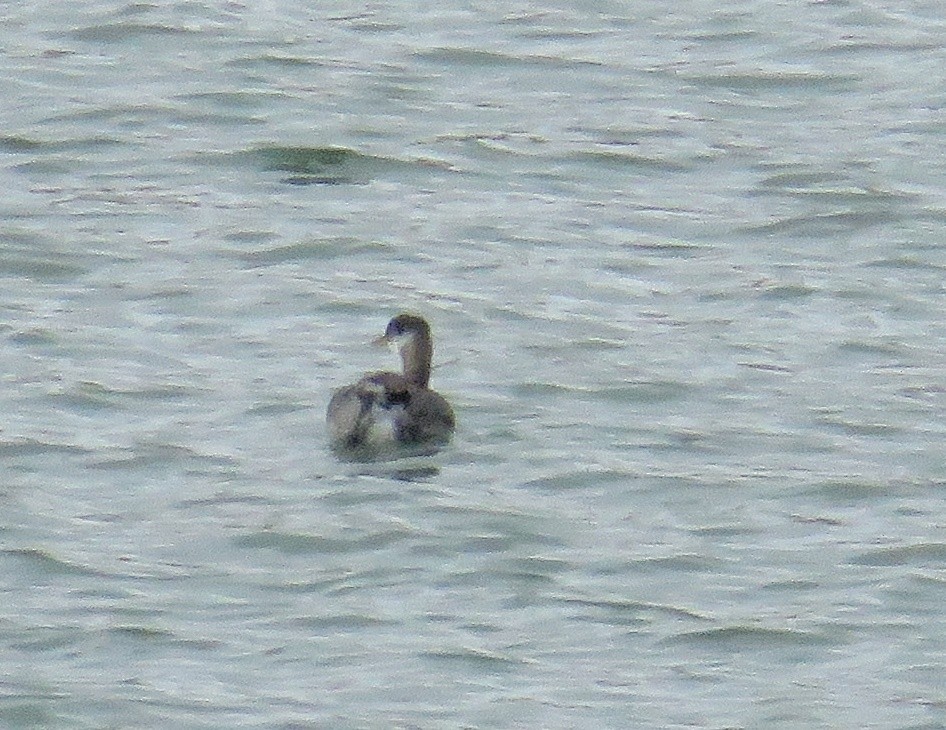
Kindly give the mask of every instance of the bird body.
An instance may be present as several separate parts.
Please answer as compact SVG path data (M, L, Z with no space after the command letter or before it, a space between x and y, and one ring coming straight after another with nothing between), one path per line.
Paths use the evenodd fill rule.
M402 359L403 373L379 371L366 374L357 382L334 391L326 413L330 442L336 450L346 452L367 452L394 446L429 447L440 445L449 440L455 428L455 417L452 409L444 397L429 387L432 346L429 326L424 319L415 315L401 314L391 320L381 341L397 345Z

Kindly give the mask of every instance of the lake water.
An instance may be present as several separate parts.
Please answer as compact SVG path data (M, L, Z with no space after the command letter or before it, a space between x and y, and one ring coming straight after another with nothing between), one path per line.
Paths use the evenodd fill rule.
M939 728L946 725L946 153L946 7L931 1L541 3L45 2L0 9L0 243L2 380L0 434L0 725L4 728ZM453 444L434 456L371 464L342 463L327 450L323 413L332 389L396 360L367 345L399 310L422 312L435 329L434 386L452 401L460 423Z

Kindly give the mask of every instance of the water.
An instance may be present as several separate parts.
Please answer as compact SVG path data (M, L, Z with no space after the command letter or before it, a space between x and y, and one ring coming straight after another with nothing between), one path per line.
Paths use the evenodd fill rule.
M0 509L0 726L12 728L229 727L941 727L946 721L946 536L944 532L944 289L946 13L937 3L808 2L764 7L747 3L548 3L352 6L279 3L15 3L2 11L0 263L3 358ZM323 414L331 389L392 361L366 344L402 308L425 313L436 333L434 385L452 399L460 424L454 443L435 457L365 465L339 463L326 449Z

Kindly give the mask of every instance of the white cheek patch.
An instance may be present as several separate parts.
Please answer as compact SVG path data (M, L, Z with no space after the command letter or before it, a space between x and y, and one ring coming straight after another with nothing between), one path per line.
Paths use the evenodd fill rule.
M402 333L402 334L390 336L388 339L388 343L394 350L399 352L401 349L410 344L413 338L413 335L409 333Z

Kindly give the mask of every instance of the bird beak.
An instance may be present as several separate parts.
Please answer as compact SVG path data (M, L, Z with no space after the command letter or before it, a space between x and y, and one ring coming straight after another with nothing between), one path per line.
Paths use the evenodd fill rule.
M392 339L386 335L382 335L376 338L371 341L372 346L379 347L388 347L392 343Z

